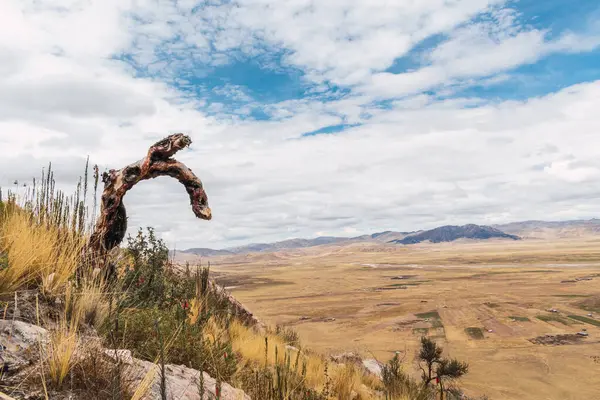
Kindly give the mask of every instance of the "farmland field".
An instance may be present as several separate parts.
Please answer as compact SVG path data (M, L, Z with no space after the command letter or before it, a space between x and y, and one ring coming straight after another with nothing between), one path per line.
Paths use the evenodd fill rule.
M461 383L469 395L487 394L491 399L600 399L600 316L590 311L600 293L600 240L591 237L574 240L543 240L471 242L393 246L377 244L356 244L214 259L212 268L221 283L262 320L272 325L281 324L292 326L313 349L329 353L355 351L367 358L390 359L395 351L405 353L406 368L418 376L413 360L419 336L427 335L439 341L449 355L468 362L471 370ZM584 329L589 336L576 340L552 344L537 344L529 340L546 335L574 335Z

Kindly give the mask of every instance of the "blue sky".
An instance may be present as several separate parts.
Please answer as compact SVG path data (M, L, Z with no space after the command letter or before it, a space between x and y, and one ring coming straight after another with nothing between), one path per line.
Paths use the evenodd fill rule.
M425 92L438 99L475 97L494 102L525 99L545 95L578 83L593 81L600 78L600 53L595 42L600 34L600 6L593 1L583 0L572 1L552 0L548 1L523 0L517 1L496 2L496 7L482 8L468 19L457 22L453 30L425 33L399 56L391 59L387 64L377 64L369 68L369 75L381 72L400 75L434 65L431 54L475 26L479 30L468 40L487 46L484 50L493 51L493 46L522 34L535 32L546 45L559 42L570 34L592 39L592 43L579 49L577 40L549 49L530 47L523 50L531 53L511 65L510 61L481 76L464 76L457 79L439 81L427 90L385 95L382 101L404 97ZM193 54L195 47L186 47L160 52L156 57L168 62L170 66L147 73L148 64L135 62L135 53L125 54L131 65L141 73L159 79L176 80L174 87L202 101L204 106L198 108L208 114L223 118L229 117L252 120L267 120L275 118L269 110L278 104L294 100L327 102L366 93L360 82L345 83L307 65L293 61L295 53L306 50L261 37L264 26L258 25L254 31L251 26L244 26L251 43L244 46L228 48L223 58L215 62L209 58L217 52L219 36L208 37L210 49L205 62L189 62L189 54ZM356 125L342 123L320 128L306 134L320 134L337 133ZM161 44L160 48L177 45L176 37ZM208 7L202 3L189 15L196 15ZM381 51L391 53L385 43L381 43ZM349 34L339 42L351 43ZM367 13L369 7L362 1L362 6ZM509 50L504 57L511 59ZM340 19L341 30L346 29ZM318 48L318 43L308 43ZM186 62L177 62L182 57ZM221 6L227 8L228 1ZM293 29L293 21L288 28ZM522 44L517 40L515 46Z
M32 0L10 0L0 4L0 153L0 186L18 179L26 180L51 159L62 174L61 186L71 187L87 154L103 168L116 168L137 159L152 142L171 132L182 131L193 137L194 147L180 157L204 178L215 219L209 223L194 221L178 183L162 179L142 185L127 196L131 229L152 224L171 244L220 247L301 236L350 235L392 229L405 231L451 223L495 223L524 219L562 219L598 216L600 164L592 150L599 144L600 42L600 3L588 0L455 0L318 2L307 0L156 1L152 0L56 0L51 7ZM6 168L20 162L21 168Z

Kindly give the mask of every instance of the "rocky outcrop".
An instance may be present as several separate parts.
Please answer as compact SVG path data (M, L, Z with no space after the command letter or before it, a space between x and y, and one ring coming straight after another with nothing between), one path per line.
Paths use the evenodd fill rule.
M165 379L168 399L187 400L205 400L217 398L217 381L206 373L202 373L203 379L203 387L201 385L200 371L182 366L167 364L165 368ZM150 362L134 358L129 350L105 350L106 355L113 359L119 359L121 363L125 365L125 375L136 388L145 378L150 380L149 388L141 399L146 400L161 399L161 394L159 366ZM220 400L252 400L242 390L237 389L226 383L221 383Z
M37 364L40 352L40 347L44 347L49 341L49 332L45 329L26 322L0 319L0 370L3 383L18 383L29 373L27 369ZM217 381L206 373L202 373L203 379L200 379L200 371L182 366L167 364L165 368L165 377L168 399L189 400L205 400L217 398ZM110 350L104 349L104 353L108 359L119 360L123 367L125 378L132 388L149 387L140 399L147 400L161 399L160 392L160 380L159 366L150 362L134 358L129 350ZM226 383L221 383L220 400L252 400L242 390L237 389ZM87 343L99 341L98 337L91 337L86 339ZM28 394L19 392L17 398L28 398ZM140 385L145 378L149 385Z
M366 370L367 370L372 374L376 376L381 379L382 375L382 371L383 365L378 361L374 359L367 359L362 361L362 363Z
M338 364L352 364L356 366L362 370L366 374L376 375L375 376L381 379L382 375L382 369L383 365L378 361L374 359L367 359L363 360L358 354L351 352L336 355L330 356L330 360Z
M38 326L16 320L0 320L0 369L3 377L8 378L17 374L30 365L36 360L39 354L39 344L43 345L47 343L49 334L47 330Z
M210 280L209 283L209 289L218 296L224 298L229 304L232 310L234 315L247 325L255 328L261 332L266 332L266 325L259 320L252 312L229 293L221 286Z

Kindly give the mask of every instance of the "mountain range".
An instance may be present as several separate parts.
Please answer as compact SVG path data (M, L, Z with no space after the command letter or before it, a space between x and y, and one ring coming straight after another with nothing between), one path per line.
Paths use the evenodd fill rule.
M388 231L348 238L344 237L324 236L311 239L296 238L272 243L258 243L223 249L195 248L179 251L181 253L205 257L226 256L253 253L261 253L304 248L326 245L340 245L364 242L372 242L405 245L409 245L424 242L441 243L462 239L485 240L492 239L505 239L509 240L530 239L544 239L574 237L600 234L600 219L591 219L589 220L552 221L525 221L491 226L470 224L462 226L442 226L434 229L409 232Z
M226 256L253 253L261 253L304 248L326 245L340 245L364 242L373 242L406 245L428 242L437 243L454 241L460 239L470 239L477 240L500 239L514 240L527 239L543 239L573 237L588 235L600 235L600 219L591 219L589 220L550 221L524 221L490 226L484 225L469 224L461 226L446 225L429 230L407 232L387 231L353 237L344 237L324 236L311 239L296 238L272 243L256 243L248 245L217 250L208 248L192 248L178 252L205 257Z

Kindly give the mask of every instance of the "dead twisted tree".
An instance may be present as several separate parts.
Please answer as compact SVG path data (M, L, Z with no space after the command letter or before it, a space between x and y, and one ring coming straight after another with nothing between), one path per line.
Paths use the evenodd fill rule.
M163 176L173 177L183 184L190 198L192 209L197 218L209 221L212 217L211 210L208 205L208 199L201 180L184 164L172 158L175 153L189 146L192 142L189 136L180 133L169 136L151 146L146 157L119 170L113 170L103 173L102 180L104 187L101 199L101 207L94 231L90 238L87 248L87 255L96 267L106 267L108 253L120 244L125 236L127 228L127 216L123 198L128 191L141 181ZM106 275L111 275L115 272L110 268Z

